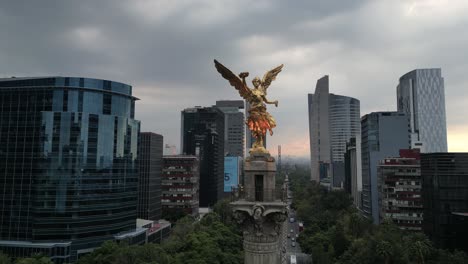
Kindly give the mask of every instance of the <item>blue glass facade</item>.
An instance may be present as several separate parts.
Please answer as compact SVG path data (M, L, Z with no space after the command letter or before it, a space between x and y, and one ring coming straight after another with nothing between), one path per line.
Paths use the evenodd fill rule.
M361 133L362 165L362 202L361 209L366 217L373 220L375 224L379 224L378 182L377 168L379 161L389 157L399 157L399 149L409 149L410 143L409 126L407 114L396 112L372 112L361 117Z
M100 245L104 240L113 239L114 235L135 228L137 197L138 170L136 163L140 124L134 117L135 97L132 96L132 87L125 84L104 80L81 78L57 77L17 78L0 79L0 181L3 187L0 191L0 250L10 252L9 241L15 241L10 244L33 243L52 243L58 241L71 241L71 248L59 256L53 256L57 262L74 260L80 252L85 252Z

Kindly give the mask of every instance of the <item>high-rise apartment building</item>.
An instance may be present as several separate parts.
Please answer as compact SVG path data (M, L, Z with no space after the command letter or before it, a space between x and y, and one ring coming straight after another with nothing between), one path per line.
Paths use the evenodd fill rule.
M429 153L421 155L421 170L424 213L423 227L424 231L437 246L446 248L468 250L468 153Z
M161 219L162 206L161 208L161 179L162 167L163 145L163 136L152 132L140 132L140 141L138 155L139 174L138 203L137 209L138 213L138 218L157 221L157 220Z
M182 130L181 134L182 138L181 143L182 153L188 155L194 155L199 158L200 166L200 207L208 207L212 206L223 197L224 179L224 130L225 124L224 115L222 111L215 107L196 107L186 109L182 111Z
M14 78L0 79L0 183L0 250L16 257L25 256L40 252L52 258L55 263L74 262L80 254L88 253L106 241L122 238L123 232L132 231L126 237L139 234L135 233L137 210L137 194L138 170L136 161L140 123L133 118L136 98L132 96L132 87L122 83L98 79L63 77L40 77L36 78Z
M422 231L423 210L421 192L421 181L420 160L419 149L412 150L400 150L400 157L388 157L380 161L377 169L378 173L379 202L380 206L380 222L386 219L390 220L401 229L412 231Z
M366 217L373 220L375 224L379 224L378 184L377 169L378 162L386 157L398 156L400 149L408 149L410 144L409 140L408 123L408 118L404 113L394 112L375 112L365 115L361 119L361 129L362 133L361 138L362 164L362 200L361 209Z
M332 94L329 93L329 77L325 76L317 81L315 93L308 95L309 123L311 162L311 179L318 182L324 178L330 179L333 187L342 187L344 183L345 179L344 153L346 152L346 144L350 138L355 137L360 135L360 103L357 99L350 97Z
M222 101L216 101L216 107L220 109L224 113L225 117L224 138L224 152L226 156L231 156L244 157L244 141L245 121L243 112L239 111L240 109L244 109L244 100L224 100Z
M442 152L447 152L447 138L446 119L445 104L444 79L441 75L441 68L437 69L417 69L407 73L400 78L397 88L397 103L398 111L407 114L410 122L411 138L411 148L420 148L423 153Z
M198 216L199 210L199 177L200 175L198 158L196 156L180 155L163 156L162 190L162 196L163 216L169 218L173 215L182 214L186 214L194 216Z

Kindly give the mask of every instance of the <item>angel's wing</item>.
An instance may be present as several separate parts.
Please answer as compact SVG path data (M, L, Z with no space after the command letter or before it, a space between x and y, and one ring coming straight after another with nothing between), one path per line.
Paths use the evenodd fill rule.
M275 80L276 76L281 72L283 65L284 64L281 64L273 69L265 73L265 74L263 77L262 84L263 88L265 91L266 93L266 90L270 85L273 80Z
M251 95L251 91L243 82L243 81L230 70L216 60L214 60L215 66L217 70L222 76L224 78L228 80L230 84L238 90L240 94L243 98L248 100L249 99Z

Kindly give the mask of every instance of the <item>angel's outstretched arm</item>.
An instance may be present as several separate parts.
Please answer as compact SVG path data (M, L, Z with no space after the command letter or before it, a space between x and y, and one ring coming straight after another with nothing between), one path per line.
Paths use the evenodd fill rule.
M269 101L266 97L266 96L263 95L262 97L264 102L267 104L273 104L277 107L278 106L278 102L277 100L273 101Z
M248 77L249 73L247 72L241 72L239 75L239 76L242 80L243 84L247 87L247 84L245 78Z

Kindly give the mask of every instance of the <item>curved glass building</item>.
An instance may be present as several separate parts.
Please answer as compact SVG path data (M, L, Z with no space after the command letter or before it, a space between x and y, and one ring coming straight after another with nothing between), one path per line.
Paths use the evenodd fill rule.
M14 78L0 79L0 186L0 250L14 256L22 256L37 252L42 252L52 257L56 263L74 261L80 253L86 253L120 233L135 229L137 198L137 172L136 161L140 123L133 118L136 98L132 96L132 87L122 83L98 79L63 77L42 77L37 78Z
M346 144L352 138L360 137L360 101L351 97L329 93L329 77L326 75L317 81L315 93L308 95L309 123L310 150L311 152L311 180L318 182L324 179L330 180L333 187L341 187L344 183L345 178L344 155L346 151Z

